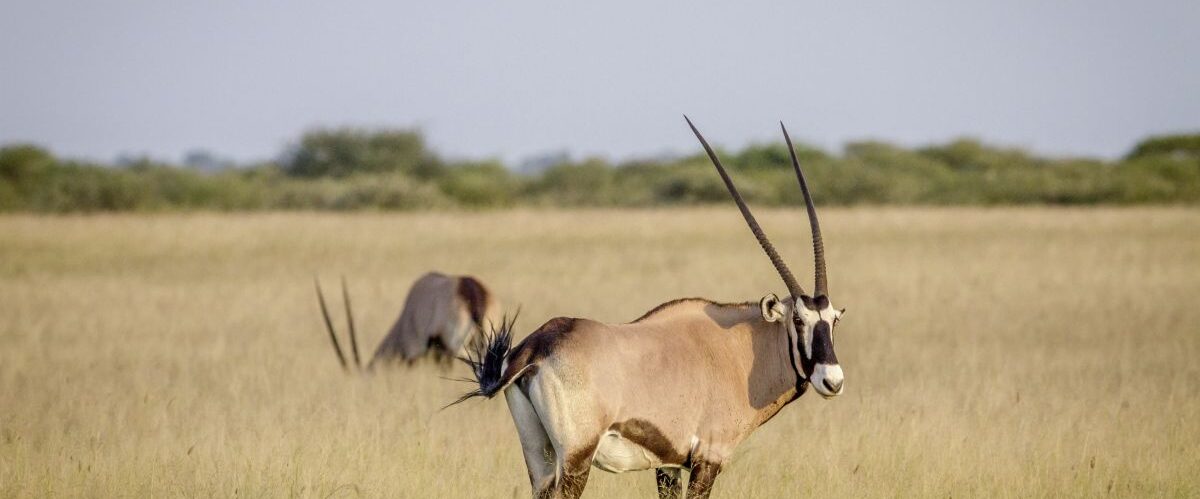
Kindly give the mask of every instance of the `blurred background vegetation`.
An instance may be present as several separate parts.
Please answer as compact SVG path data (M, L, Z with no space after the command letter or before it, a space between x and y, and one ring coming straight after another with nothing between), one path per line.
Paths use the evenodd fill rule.
M513 169L496 160L472 161L448 160L428 148L420 131L347 129L312 130L272 161L241 165L219 160L204 152L189 154L181 164L136 158L105 164L60 158L37 145L17 144L0 148L0 211L58 212L188 210L396 210L530 206L637 206L684 205L727 202L727 194L704 155L634 160L617 163L597 158L575 159L562 155ZM1197 203L1200 199L1200 134L1148 137L1120 160L1042 157L1019 149L989 146L971 138L914 149L878 142L854 142L836 153L798 144L799 155L823 205L962 205L1039 204L1052 205ZM751 145L739 151L722 151L723 159L746 197L760 205L797 205L800 201L785 145L779 143Z

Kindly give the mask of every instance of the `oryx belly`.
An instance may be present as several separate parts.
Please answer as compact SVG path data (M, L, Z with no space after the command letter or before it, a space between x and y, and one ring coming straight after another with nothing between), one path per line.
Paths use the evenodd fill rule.
M661 458L642 446L626 438L616 431L610 429L602 435L597 446L593 460L593 465L605 471L616 473L645 470L663 465Z

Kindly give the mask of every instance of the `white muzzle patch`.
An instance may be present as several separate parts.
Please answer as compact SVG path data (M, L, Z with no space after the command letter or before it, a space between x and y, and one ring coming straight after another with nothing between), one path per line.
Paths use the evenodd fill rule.
M840 365L834 364L817 364L814 368L811 379L811 386L820 394L824 397L829 398L834 397L842 393L843 387L844 375Z

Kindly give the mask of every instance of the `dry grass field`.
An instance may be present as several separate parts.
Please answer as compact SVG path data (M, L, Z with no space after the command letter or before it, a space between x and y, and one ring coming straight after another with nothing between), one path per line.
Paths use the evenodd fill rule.
M446 373L429 364L364 377L340 372L319 321L311 280L319 272L330 291L343 273L350 283L364 348L369 352L397 314L412 280L428 269L477 274L509 305L521 304L520 335L561 314L623 323L668 299L693 295L738 302L785 291L732 206L680 210L374 214L0 216L0 496L182 497L526 497L529 490L515 432L503 400L473 401L438 412L467 386L440 378L466 374L461 365ZM810 394L788 407L743 445L714 488L718 497L889 497L1198 496L1200 487L1200 210L1181 208L1091 209L863 209L824 210L833 302L849 309L838 330L838 354L846 371L846 395L828 402ZM803 212L762 210L760 218L806 286L811 282L808 234ZM614 475L594 470L585 497L653 497L653 472Z

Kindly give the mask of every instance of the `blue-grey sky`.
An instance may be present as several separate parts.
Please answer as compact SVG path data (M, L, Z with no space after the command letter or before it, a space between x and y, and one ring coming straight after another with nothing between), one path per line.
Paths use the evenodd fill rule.
M730 147L777 138L777 119L806 142L833 149L850 140L877 138L914 146L965 135L1051 154L1119 155L1148 133L1200 130L1200 0L1103 1L988 0L978 1L710 1L668 2L616 0L601 2L525 1L486 2L446 1L100 1L6 0L0 4L0 142L33 141L64 155L108 160L121 153L143 153L174 160L190 149L204 148L241 160L273 157L304 130L315 126L421 127L437 150L452 157L498 157L512 161L558 149L617 158L697 149L680 115L688 112L714 142Z

